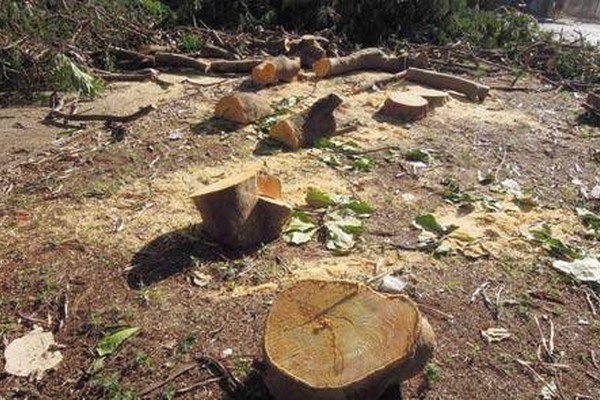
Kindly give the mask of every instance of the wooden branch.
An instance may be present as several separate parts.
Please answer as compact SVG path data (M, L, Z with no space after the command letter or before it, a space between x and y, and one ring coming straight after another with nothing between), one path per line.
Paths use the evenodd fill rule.
M242 92L225 96L216 104L214 115L218 118L222 118L234 122L245 125L272 114L274 111L267 100L260 96L254 93L248 93Z
M211 65L209 63L189 57L185 55L173 53L157 52L154 57L156 66L167 67L186 68L190 68L198 71L202 73L206 73Z
M300 59L290 59L285 56L278 56L280 57L271 58L264 61L252 69L252 80L254 84L261 85L275 84L281 81L290 82L294 80L300 71L301 64Z
M377 79L356 87L352 90L353 94L357 94L368 91L375 87L382 90L386 86L392 83L398 82L404 80L406 77L407 71L403 71L393 75L383 78Z
M48 114L47 118L52 119L62 119L70 121L105 121L123 123L129 123L145 116L158 108L154 105L149 105L139 109L139 110L132 114L122 116L101 114L67 114L53 110Z
M227 60L236 60L237 56L232 52L228 50L218 46L207 43L200 49L199 55L200 57L211 58L219 58Z
M366 48L345 57L335 58L322 58L314 63L313 69L318 78L334 76L354 71L371 70L375 70L392 73L397 73L406 69L412 66L425 66L425 61L421 57L411 58L405 55L401 56L388 56L382 50L375 48Z
M269 135L274 139L282 143L288 148L292 150L297 150L302 147L307 147L311 146L320 138L328 136L333 136L336 132L336 122L333 112L342 104L343 100L337 94L331 94L320 99L313 104L306 113L294 115L286 119L278 121L272 128Z
M237 60L213 61L210 63L209 72L216 73L250 73L252 69L261 63L263 61L260 59L248 59L246 60Z
M408 68L406 78L409 81L429 86L436 89L445 90L453 90L464 94L472 101L483 101L489 93L489 87L466 79L455 76L434 71L415 68Z

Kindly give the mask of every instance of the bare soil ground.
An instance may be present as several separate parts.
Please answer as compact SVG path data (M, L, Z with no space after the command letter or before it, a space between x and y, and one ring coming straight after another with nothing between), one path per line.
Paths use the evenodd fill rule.
M1 110L0 155L0 330L5 345L38 324L54 331L65 360L39 382L0 374L0 398L130 399L204 354L219 358L244 385L234 393L216 382L176 395L185 399L270 399L260 380L262 326L272 300L280 288L305 277L340 278L367 281L378 270L394 271L409 283L408 294L417 302L437 333L438 347L428 371L403 385L405 399L535 399L546 382L555 382L565 399L600 399L600 317L588 306L586 288L552 270L548 253L523 235L533 223L546 222L556 236L571 244L593 250L599 244L585 237L575 212L576 205L598 210L600 205L581 196L600 182L600 166L592 153L600 147L600 129L578 124L580 95L566 92L495 92L483 103L475 105L458 96L420 122L404 125L373 117L386 92L349 96L351 85L375 75L364 73L317 82L298 82L260 90L273 101L298 96L300 101L294 110L302 109L332 90L346 98L338 114L340 124L354 125L358 129L338 138L367 150L398 146L402 154L416 148L430 149L434 158L426 168L416 168L389 149L365 154L375 162L371 172L329 166L321 160L325 150L311 149L292 154L268 147L252 126L239 128L210 119L217 98L233 90L248 89L240 77L206 88L181 83L182 76L167 76L176 84L164 90L151 83L115 86L100 99L79 108L126 113L153 102L159 110L134 124L131 133L117 143L101 125L90 124L84 129L61 129L41 125L46 108ZM357 248L347 256L333 256L317 240L296 248L280 240L240 254L220 249L202 234L200 219L188 196L203 185L260 163L283 180L285 199L302 206L308 186L333 194L351 194L374 205L375 211ZM458 251L443 257L414 249L419 232L411 225L415 217L426 212L459 226L455 237L471 236L471 244L450 240ZM478 181L478 173L490 170L500 181L513 178L539 198L539 206L525 211ZM91 372L97 341L115 326L140 326L142 332L131 339L96 372ZM443 180L454 177L466 194L495 196L504 206L500 212L487 212L478 204L470 210L443 201ZM150 393L147 398L162 398L212 376L211 371L197 367ZM544 364L537 318L547 339L551 320L559 368ZM480 331L497 327L506 328L512 336L504 342L487 344ZM489 298L511 301L496 309L479 298L471 302L472 293L487 281ZM193 284L194 273L208 278L204 287ZM506 84L510 79L499 76L486 81ZM174 130L180 130L180 140L168 139ZM213 78L196 78L199 83Z

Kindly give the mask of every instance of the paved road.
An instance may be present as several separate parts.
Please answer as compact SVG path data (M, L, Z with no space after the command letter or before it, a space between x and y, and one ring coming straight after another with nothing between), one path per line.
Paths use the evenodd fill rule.
M596 45L600 45L600 23L579 22L568 20L560 20L556 22L541 22L541 27L543 30L555 32L558 36L562 33L564 39L571 40L579 39L580 36L578 32L581 32L588 41Z

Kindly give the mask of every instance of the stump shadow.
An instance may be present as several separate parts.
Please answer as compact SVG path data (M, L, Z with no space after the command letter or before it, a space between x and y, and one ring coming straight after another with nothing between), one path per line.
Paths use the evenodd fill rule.
M260 362L255 362L253 368L242 383L243 384L234 391L228 390L223 386L224 392L221 400L274 400L270 394L263 380L264 363Z
M155 238L136 252L131 261L131 268L127 274L127 283L130 288L136 290L151 286L164 280L187 271L195 264L199 263L235 260L257 252L258 246L241 250L237 250L224 248L214 243L206 235L201 224L196 224L164 234Z
M231 133L243 127L243 125L239 124L219 118L213 116L192 126L191 130L194 134L201 135L212 135L224 133Z

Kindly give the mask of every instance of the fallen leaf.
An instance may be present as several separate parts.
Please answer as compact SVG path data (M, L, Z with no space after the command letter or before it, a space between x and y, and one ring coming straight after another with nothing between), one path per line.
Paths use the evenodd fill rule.
M44 332L42 328L37 328L24 336L13 341L7 346L4 352L5 362L5 371L10 374L23 377L34 376L40 379L45 371L56 367L63 359L62 354L58 351L50 351L51 346L55 344L54 338L52 332Z
M129 328L124 328L110 334L101 339L98 344L96 349L99 356L101 357L109 355L115 352L121 344L135 334L142 328L138 327L127 327Z

